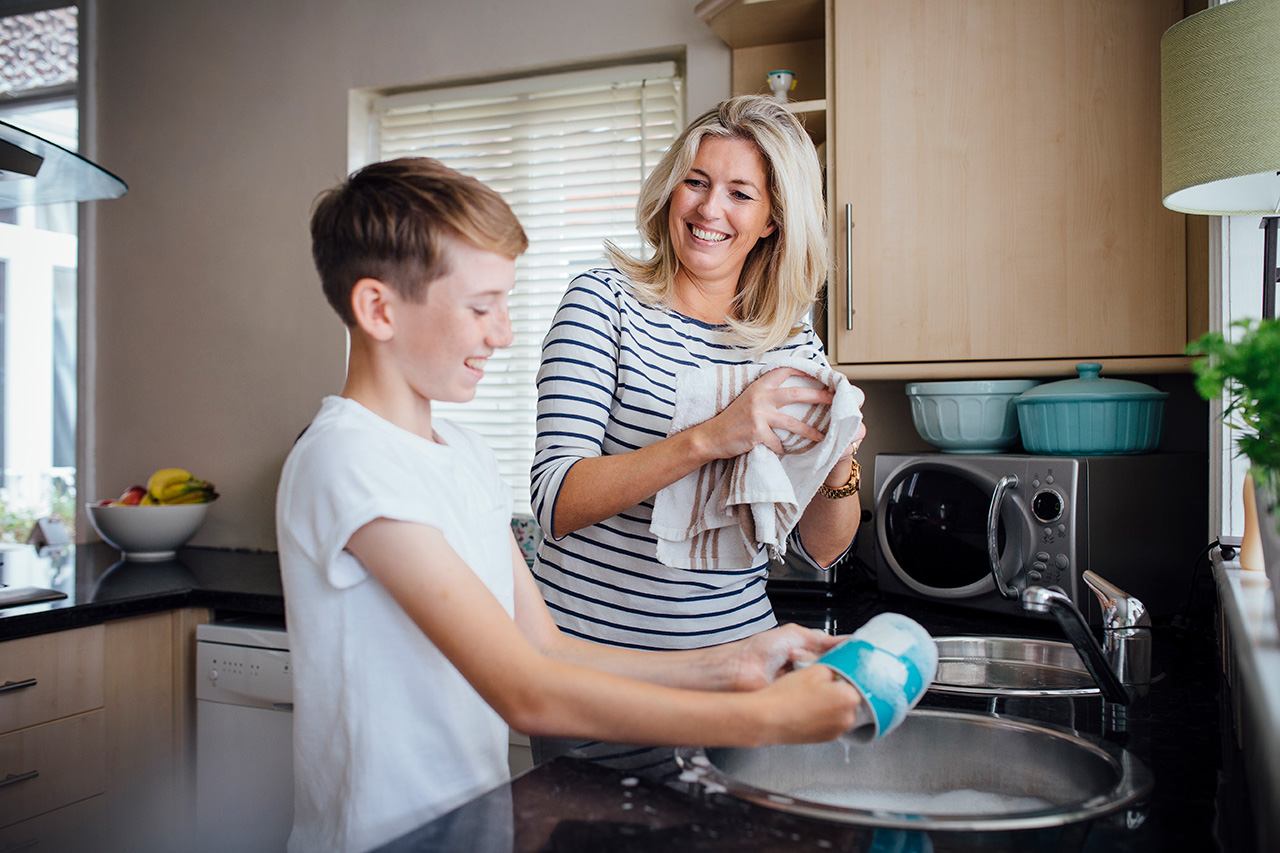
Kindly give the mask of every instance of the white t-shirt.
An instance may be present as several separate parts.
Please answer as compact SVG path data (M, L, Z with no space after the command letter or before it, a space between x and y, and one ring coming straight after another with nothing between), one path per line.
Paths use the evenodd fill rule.
M376 580L344 548L352 534L371 520L387 518L435 526L511 615L514 595L509 535L513 496L499 476L493 453L477 434L437 417L432 422L442 446L393 425L352 400L327 396L315 419L295 445L283 468L277 499L277 533L294 672L295 816L289 851L361 851L393 839L508 779L507 727Z

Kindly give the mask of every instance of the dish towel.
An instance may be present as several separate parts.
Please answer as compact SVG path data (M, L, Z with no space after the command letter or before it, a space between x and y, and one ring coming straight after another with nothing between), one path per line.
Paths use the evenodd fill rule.
M707 420L724 410L738 395L765 372L780 367L794 367L808 375L791 377L782 384L829 388L835 393L831 405L789 404L783 411L812 425L826 436L819 443L776 429L785 451L780 457L763 444L736 458L714 460L660 491L656 496L650 530L657 538L657 558L666 566L690 569L741 569L752 565L762 544L775 559L786 553L786 539L835 462L851 442L862 420L863 392L835 370L811 360L792 357L745 365L709 365L682 371L677 377L674 413L668 436Z

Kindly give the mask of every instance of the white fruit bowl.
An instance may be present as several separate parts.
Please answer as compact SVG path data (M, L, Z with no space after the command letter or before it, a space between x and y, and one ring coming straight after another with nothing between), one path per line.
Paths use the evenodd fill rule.
M106 543L122 551L126 559L139 561L172 559L178 549L196 533L205 517L211 503L176 505L114 505L106 506L90 503L85 508L94 528Z

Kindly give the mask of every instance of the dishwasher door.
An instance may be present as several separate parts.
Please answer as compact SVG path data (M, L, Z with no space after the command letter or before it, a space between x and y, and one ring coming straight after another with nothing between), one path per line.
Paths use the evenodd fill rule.
M283 629L251 625L213 623L197 626L197 834L201 851L283 852L292 826L293 804L292 729L292 675L287 635Z

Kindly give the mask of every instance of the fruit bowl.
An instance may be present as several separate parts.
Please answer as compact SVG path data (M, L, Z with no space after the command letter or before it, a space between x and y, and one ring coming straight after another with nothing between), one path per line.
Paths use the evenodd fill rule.
M167 560L174 557L177 549L188 541L201 526L211 502L176 505L105 505L86 503L86 511L94 528L106 543L122 551L126 560L145 561Z

